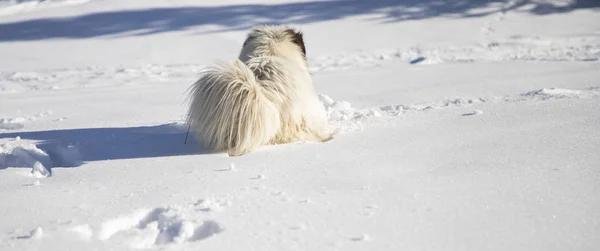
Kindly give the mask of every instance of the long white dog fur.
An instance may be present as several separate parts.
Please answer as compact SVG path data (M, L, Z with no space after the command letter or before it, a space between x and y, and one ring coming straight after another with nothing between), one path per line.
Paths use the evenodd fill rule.
M330 140L333 135L329 128L325 110L314 90L312 79L307 67L306 52L302 33L286 26L261 25L253 28L246 38L238 59L231 63L221 62L205 71L189 90L189 105L187 120L194 134L205 146L217 151L225 151L231 156L238 156L251 152L261 146L272 144L282 144L300 141L313 141L322 142Z

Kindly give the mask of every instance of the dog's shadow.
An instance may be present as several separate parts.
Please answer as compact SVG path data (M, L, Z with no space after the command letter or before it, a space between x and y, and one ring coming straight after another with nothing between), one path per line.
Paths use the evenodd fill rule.
M185 143L187 127L183 124L172 123L153 126L129 127L117 128L95 128L75 129L6 133L1 136L8 138L14 138L19 137L23 140L32 140L36 142L36 147L47 154L54 167L74 167L79 166L87 162L109 160L147 158L192 155L215 153L201 147L203 142L196 142L190 134ZM36 153L29 151L26 155L35 155Z

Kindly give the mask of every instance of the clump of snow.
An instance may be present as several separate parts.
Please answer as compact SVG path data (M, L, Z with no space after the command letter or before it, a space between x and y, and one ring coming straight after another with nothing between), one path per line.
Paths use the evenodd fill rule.
M371 239L371 237L369 235L365 234L362 235L357 237L352 238L353 241L370 241Z
M237 172L237 169L234 163L231 163L228 167L220 169L216 169L215 171L219 171L228 172L226 171L233 172Z
M237 170L235 164L233 163L231 163L228 170L231 171L236 171Z
M351 103L343 100L339 101L335 101L330 97L326 95L319 95L319 98L322 104L325 108L328 119L332 122L341 122L354 120L364 118L378 117L382 116L381 109L376 107L374 108L360 109L356 109L352 107Z
M326 95L319 95L319 99L325 108L327 116L330 121L345 121L353 119L354 117L358 115L356 109L354 109L350 103L346 101L335 101L330 97Z
M43 237L44 235L43 228L38 226L33 230L30 233L30 238L35 239L39 239Z
M41 178L51 177L51 172L49 167L44 166L43 164L36 160L32 168L31 173L34 177Z
M18 136L15 140L0 144L0 169L3 169L11 167L27 167L31 168L31 175L39 178L43 178L52 176L52 168L57 166L66 167L72 167L82 165L81 155L77 147L73 146L69 146L65 148L57 146L45 151L39 148L35 144L25 141L21 141Z
M179 244L185 242L191 242L201 240L223 231L221 225L216 222L208 220L207 221L187 220L185 210L175 206L164 208L156 208L148 210L140 210L130 215L117 218L104 222L99 229L98 238L105 241L114 238L124 239L132 248L150 248L172 244ZM84 226L74 229L85 237L90 233L89 229Z
M223 200L208 198L204 199L202 199L195 203L194 205L197 210L206 212L213 211L221 211L226 207L230 205L230 202L226 200Z
M328 117L330 120L339 121L343 121L348 120L354 117L356 111L352 107L350 103L346 101L334 101L327 96L321 95L322 102L325 106ZM330 103L327 105L325 104Z
M382 106L380 109L385 112L394 115L398 115L402 113L405 109L403 105L388 105L386 106Z
M84 240L90 240L93 235L93 230L90 225L86 224L82 224L84 225L79 225L68 228L67 231L74 233L79 237Z
M152 216L155 211L143 209L145 210L139 210L130 215L116 218L103 222L100 227L97 235L98 239L102 240L106 240L110 238L117 233L135 227L142 222L143 219L148 216ZM164 210L163 208L159 210Z
M325 107L329 107L333 105L334 102L335 101L328 96L326 95L319 95L319 98L321 102Z
M24 123L26 120L27 119L20 117L16 117L18 118L0 118L0 130L4 129L5 130L15 130L20 129L24 127Z
M381 115L381 113L375 109L371 109L371 111L370 109L367 115L370 117L380 117Z
M358 110L352 107L350 103L346 101L335 101L330 97L326 95L319 95L319 98L326 111L326 115L331 124L335 127L334 131L358 131L362 130L362 125L357 119L368 117L377 117L382 114L374 109Z
M32 175L40 177L50 177L52 162L48 155L43 151L35 146L34 144L16 141L0 144L0 169L11 167L32 167Z

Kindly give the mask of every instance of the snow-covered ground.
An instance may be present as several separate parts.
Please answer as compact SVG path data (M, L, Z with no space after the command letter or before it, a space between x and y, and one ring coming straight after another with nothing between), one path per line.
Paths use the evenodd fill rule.
M600 247L600 24L600 1L591 0L475 0L471 1L395 0L300 1L82 0L12 1L0 1L0 250L118 250L166 248L176 250L595 250ZM343 129L337 137L326 143L301 143L264 147L240 158L204 151L195 140L185 143L185 93L203 67L217 60L234 60L250 26L263 23L288 24L304 30L309 62L317 90L333 124Z

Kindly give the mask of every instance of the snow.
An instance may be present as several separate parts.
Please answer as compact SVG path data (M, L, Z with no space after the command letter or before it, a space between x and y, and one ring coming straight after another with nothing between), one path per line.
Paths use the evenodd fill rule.
M52 1L36 0L6 0L0 3L0 16L11 15L31 11L35 11L41 9L51 8L72 5L76 5L85 3L91 0L56 0Z
M19 129L24 127L23 122L24 124L25 120L26 119L18 117L16 118L1 118L0 121L0 129L9 130Z
M590 0L480 1L335 1L287 0L161 1L73 0L19 1L0 1L0 250L130 250L149 249L202 250L595 250L600 244L600 90L600 3ZM266 147L240 157L207 151L189 137L186 143L185 92L203 68L217 60L235 59L248 29L258 23L285 23L304 30L310 70L331 124L339 133L327 143L304 142Z
M136 248L150 248L156 245L165 245L173 243L177 244L188 241L197 241L209 237L222 231L221 227L217 223L210 221L198 223L194 221L188 221L179 209L175 208L157 208L150 210L141 210L131 215L118 218L103 222L99 229L98 239L103 240L108 240L121 232L128 231L133 233L126 234L126 239L130 241L129 246Z

